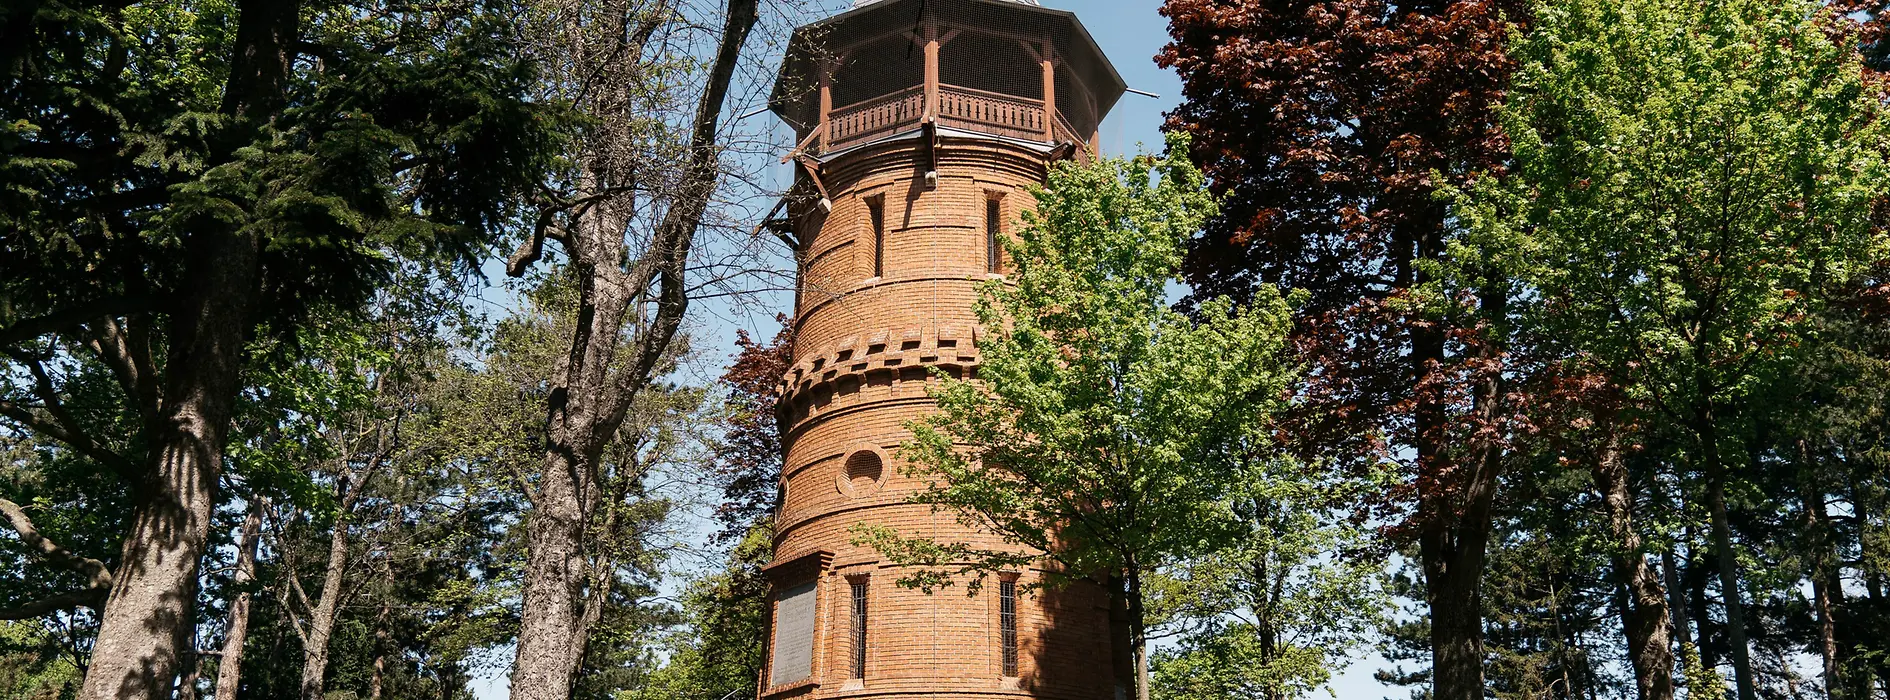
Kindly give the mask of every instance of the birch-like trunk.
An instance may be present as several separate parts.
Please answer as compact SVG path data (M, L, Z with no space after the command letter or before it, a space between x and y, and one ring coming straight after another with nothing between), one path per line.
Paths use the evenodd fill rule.
M230 604L226 625L226 638L221 652L215 688L215 700L236 700L241 681L244 646L246 642L253 594L246 586L254 580L261 522L261 512L266 503L259 501L252 504L242 526L238 557L232 583L239 591Z
M324 693L325 674L330 650L329 645L340 604L343 599L349 550L347 511L358 494L361 486L358 482L350 487L350 495L344 502L342 515L337 518L331 531L320 597L310 610L304 641L304 659L300 688L302 700L321 700Z

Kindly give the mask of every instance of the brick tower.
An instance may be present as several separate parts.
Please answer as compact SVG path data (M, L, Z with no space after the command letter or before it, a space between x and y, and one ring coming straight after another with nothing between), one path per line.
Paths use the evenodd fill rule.
M1039 7L1034 0L863 0L847 12L801 28L794 33L771 101L774 111L797 130L797 147L783 159L797 164L797 196L784 199L788 215L769 224L793 232L799 260L793 364L780 389L786 459L772 565L767 568L774 590L761 698L1007 698L1103 700L1119 696L1108 597L1099 585L1026 592L1038 571L1006 572L969 597L963 585L930 594L896 586L904 572L871 549L852 545L849 528L862 521L939 539L1002 546L994 537L963 528L952 514L905 502L921 485L902 476L894 452L911 435L904 425L932 409L925 390L932 368L963 377L980 362L973 305L977 286L1005 272L998 240L1033 201L1026 187L1043 181L1050 162L1093 153L1099 121L1125 90L1121 79L1072 13Z

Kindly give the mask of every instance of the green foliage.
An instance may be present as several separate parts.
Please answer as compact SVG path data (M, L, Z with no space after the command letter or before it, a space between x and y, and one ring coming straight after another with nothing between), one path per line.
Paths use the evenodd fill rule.
M1283 699L1304 697L1327 684L1354 652L1358 642L1384 625L1390 605L1379 561L1361 553L1368 546L1369 530L1334 515L1336 506L1359 498L1379 484L1349 480L1328 469L1300 469L1276 473L1242 486L1234 511L1245 527L1244 535L1222 551L1189 560L1152 579L1150 609L1153 624L1179 637L1177 645L1157 652L1153 660L1154 696L1160 700Z
M765 520L751 528L727 556L722 569L701 576L688 583L682 611L684 624L662 644L666 662L635 686L617 695L618 700L667 700L671 698L699 698L717 700L727 697L745 698L756 695L766 647L770 584L760 569L772 556L773 529Z
M1733 412L1799 359L1813 319L1837 290L1868 271L1890 244L1874 218L1873 203L1890 183L1880 105L1864 83L1851 49L1828 38L1814 2L1637 0L1545 4L1515 50L1524 64L1503 115L1516 154L1512 177L1486 179L1457 201L1462 224L1456 279L1474 282L1496 273L1526 284L1524 320L1539 342L1553 344L1582 364L1617 375L1629 398L1679 420L1694 421L1697 412Z
M900 450L908 473L931 483L915 500L953 511L972 527L997 533L1019 550L977 551L961 543L897 545L898 533L862 532L896 560L932 563L968 555L969 570L988 572L1050 559L1065 576L1152 569L1214 549L1240 533L1228 502L1246 475L1272 458L1268 416L1279 407L1292 370L1280 359L1288 309L1278 293L1261 294L1244 307L1222 299L1203 304L1192 318L1169 308L1167 286L1174 280L1184 243L1215 210L1198 172L1180 156L1058 165L1007 253L1014 266L1007 278L984 286L976 312L988 335L980 343L982 362L976 379L946 377L934 392L939 414L911 426L915 437ZM932 578L907 583L943 584L935 566ZM1173 152L1185 152L1185 143L1171 142Z
M1688 691L1688 700L1724 700L1726 696L1726 687L1724 679L1715 671L1702 663L1698 649L1693 644L1682 644L1682 676L1685 680Z
M377 1L317 3L304 13L304 51L320 62L301 61L288 80L282 112L264 120L234 118L223 109L237 13L229 1L139 3L121 14L92 9L42 12L30 35L46 53L24 59L0 102L0 172L8 186L0 196L0 222L13 232L2 244L14 274L6 276L0 322L121 295L162 296L184 288L190 244L210 231L255 235L263 241L264 280L258 305L274 330L293 338L297 319L317 305L354 308L391 274L394 252L472 264L512 217L513 195L530 188L552 163L563 118L557 106L525 100L538 76L509 41L511 16L500 8L443 7L421 12L395 12Z
M81 673L73 658L62 648L53 634L35 622L0 621L0 695L17 700L66 700L77 697Z
M1863 444L1839 445L1818 437L1813 415L1870 385L1825 362L1844 353L1878 354L1854 329L1872 315L1870 298L1890 249L1880 212L1890 178L1882 95L1864 70L1845 20L1810 1L1580 0L1539 4L1512 44L1520 66L1501 114L1515 158L1508 170L1453 193L1452 265L1432 268L1442 281L1427 291L1441 305L1471 290L1508 289L1509 315L1494 322L1522 362L1528 412L1551 439L1517 446L1516 461L1555 457L1583 463L1604 436L1627 448L1632 509L1646 552L1685 547L1684 599L1696 601L1678 642L1697 642L1701 670L1730 657L1742 697L1789 691L1802 681L1784 659L1792 650L1822 647L1802 591L1840 544L1819 522L1836 500L1870 511L1854 497L1857 472L1814 468L1808 456L1848 463ZM1588 559L1611 548L1605 523L1590 522L1558 536L1558 552ZM1863 617L1839 611L1835 625ZM1709 577L1718 589L1707 606Z

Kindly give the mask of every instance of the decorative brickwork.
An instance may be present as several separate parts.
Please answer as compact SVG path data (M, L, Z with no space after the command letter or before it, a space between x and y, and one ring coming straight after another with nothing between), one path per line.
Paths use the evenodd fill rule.
M800 164L800 192L788 218L801 245L793 365L780 384L785 465L771 576L777 596L762 698L874 698L1107 700L1118 696L1107 595L1095 584L1031 591L1042 571L1011 572L988 580L978 595L967 595L967 580L932 595L896 585L905 572L869 548L852 545L850 528L862 522L986 548L1005 548L1002 540L907 499L925 485L901 472L896 448L911 436L907 424L933 409L926 392L935 369L957 377L976 376L980 331L972 310L979 284L1002 277L991 250L993 214L1001 223L995 235L1009 235L1053 159L1085 154L1091 138L1076 138L1067 116L1043 106L1044 83L1030 93L980 93L976 106L960 98L975 91L939 85L938 45L965 36L1020 45L1012 53L1044 58L1043 75L1115 75L1091 43L1075 48L1058 43L1087 38L1069 13L1006 2L1015 18L990 27L953 23L954 12L997 11L971 0L928 1L883 0L797 33L777 94L777 111L797 125L800 106L817 105L790 160ZM888 70L885 107L835 112L830 96L803 103L788 95L789 84L828 85L834 74L873 75L871 68L845 56L856 47L886 43L885 30L872 23L875 12L898 14L908 41L927 40L924 70ZM1080 87L1106 108L1122 92L1118 80ZM1006 28L1033 24L1044 29L1028 41ZM813 589L813 620L802 617L808 585ZM811 640L811 666L802 679L801 655ZM899 84L888 76L919 76L923 84ZM859 48L853 56L898 55ZM1094 57L1065 60L1060 52ZM1035 71L1034 63L1009 69Z

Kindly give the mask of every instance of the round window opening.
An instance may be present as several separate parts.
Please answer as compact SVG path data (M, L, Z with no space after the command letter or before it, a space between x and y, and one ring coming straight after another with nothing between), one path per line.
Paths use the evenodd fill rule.
M883 472L883 465L881 457L875 451L863 450L852 454L846 461L846 475L853 489L857 492L870 488L881 479Z

